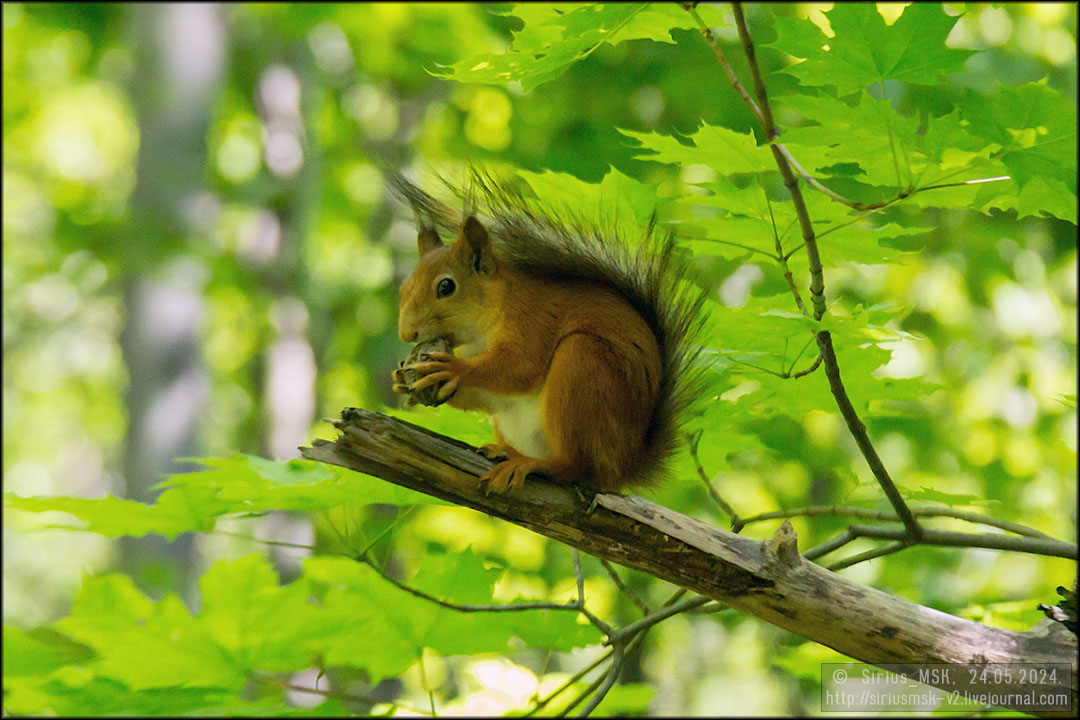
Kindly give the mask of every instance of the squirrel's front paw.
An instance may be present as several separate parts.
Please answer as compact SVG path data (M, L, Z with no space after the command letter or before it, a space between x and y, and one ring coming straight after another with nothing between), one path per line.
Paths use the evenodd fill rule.
M411 394L407 380L403 374L403 368L400 367L392 371L391 376L393 381L392 388L393 392L400 394L406 395L404 403L405 407L411 407L420 403Z
M423 377L409 385L404 386L406 393L411 394L437 383L443 383L437 394L437 400L442 401L452 396L467 375L471 367L468 362L449 353L443 352L429 352L427 360L410 365L406 365L403 369L421 372L425 373Z
M416 367L431 358L431 353L448 353L451 349L451 344L444 338L436 338L418 344L413 348L407 360L399 363L398 367L392 371L393 391L407 396L404 406L408 407L418 404L433 406L440 405L454 393L439 395L443 388L436 384L437 380L421 386L419 382L424 376L423 370Z

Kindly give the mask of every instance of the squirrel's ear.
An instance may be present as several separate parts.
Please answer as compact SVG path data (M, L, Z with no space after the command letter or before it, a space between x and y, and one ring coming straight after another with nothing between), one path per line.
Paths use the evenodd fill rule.
M440 239L436 230L433 226L421 226L418 236L418 249L421 256L444 245L441 239Z
M487 231L479 221L473 216L469 216L462 227L461 235L468 247L473 268L479 274L483 276L490 276L494 269L494 257L489 235Z

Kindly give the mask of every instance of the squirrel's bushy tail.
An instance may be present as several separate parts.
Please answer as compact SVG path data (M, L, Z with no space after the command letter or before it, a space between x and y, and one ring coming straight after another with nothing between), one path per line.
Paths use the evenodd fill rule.
M617 217L606 223L588 222L575 213L524 195L521 186L495 177L474 167L465 183L459 186L442 177L442 181L464 204L461 213L418 188L396 172L387 172L390 188L412 206L421 224L438 226L452 236L468 214L476 214L492 236L496 258L526 273L554 278L578 279L607 285L624 297L652 329L659 344L663 369L658 398L646 435L643 454L634 465L632 477L622 478L619 486L643 485L662 476L679 443L679 418L700 388L702 375L698 362L699 348L695 341L703 322L701 309L707 294L682 280L686 264L677 258L673 233L657 230L653 215L636 246L617 236Z

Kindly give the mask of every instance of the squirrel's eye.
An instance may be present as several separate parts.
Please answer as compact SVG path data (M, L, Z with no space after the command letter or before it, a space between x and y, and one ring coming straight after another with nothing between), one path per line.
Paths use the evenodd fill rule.
M437 283L436 290L437 298L443 298L452 294L456 290L456 286L453 280L449 278L444 278Z

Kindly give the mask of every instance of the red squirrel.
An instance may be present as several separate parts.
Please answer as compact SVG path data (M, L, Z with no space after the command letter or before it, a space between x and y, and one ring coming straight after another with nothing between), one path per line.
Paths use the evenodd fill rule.
M439 382L438 398L459 409L484 411L493 418L496 443L480 449L486 457L502 460L480 478L496 493L522 484L530 472L604 493L656 480L677 445L677 419L692 392L696 352L691 345L705 295L688 290L678 277L671 234L658 241L651 221L636 251L598 229L563 220L548 209L540 210L513 187L475 171L464 197L475 206L463 218L394 172L389 185L412 205L417 215L419 263L400 289L399 336L411 344L444 337L455 352L428 352L426 361L406 366L425 375L408 385L399 369L393 372L395 393L410 394ZM456 242L448 245L440 238L436 225L458 228ZM486 219L478 219L477 203Z

